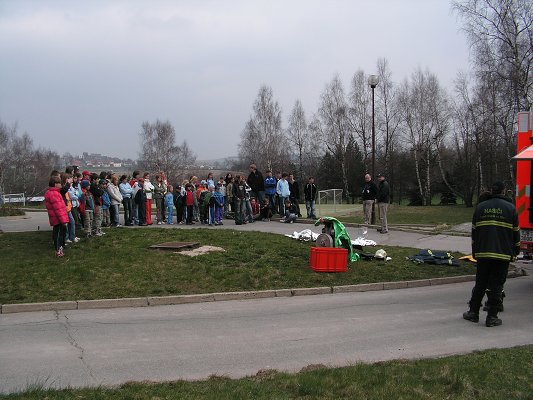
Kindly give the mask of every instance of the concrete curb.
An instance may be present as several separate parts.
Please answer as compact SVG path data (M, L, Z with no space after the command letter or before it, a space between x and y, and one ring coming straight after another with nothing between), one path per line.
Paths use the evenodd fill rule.
M229 292L207 294L181 295L153 297L107 299L67 301L15 304L4 304L0 306L0 314L47 311L66 310L100 309L107 308L141 307L198 303L205 302L257 299L261 298L290 297L311 295L332 294L400 289L468 282L475 280L475 275L466 275L461 276L405 281L374 283L326 287L284 289L257 291ZM509 274L509 278L523 276L518 272L517 274Z

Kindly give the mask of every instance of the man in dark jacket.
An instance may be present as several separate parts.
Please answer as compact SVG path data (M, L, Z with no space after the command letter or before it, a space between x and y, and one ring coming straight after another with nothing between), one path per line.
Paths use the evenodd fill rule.
M261 205L263 202L265 192L264 183L264 179L262 173L257 169L256 164L250 164L250 173L248 177L247 182L251 189L253 193L250 193L251 197L255 197Z
M235 204L235 225L241 225L246 222L244 219L245 209L246 189L245 176L237 175L233 184L233 196Z
M388 233L388 225L387 216L388 208L390 200L390 190L388 182L386 180L384 175L380 173L378 176L378 190L376 198L376 203L377 201L379 211L379 215L381 227L377 229L380 233L384 234Z
M367 225L371 223L372 209L374 203L376 199L377 193L377 185L373 182L370 174L366 174L364 178L365 182L362 192L363 207L364 215L364 223Z
M316 196L318 191L317 187L314 182L314 177L309 177L306 185L304 189L304 194L306 203L307 213L307 217L313 219L317 218L315 211L315 206Z
M503 321L497 317L501 299L501 295L508 271L509 262L513 260L520 250L520 233L518 223L518 216L515 206L504 197L505 185L501 182L495 182L491 188L492 194L491 198L478 204L475 210L472 221L472 255L477 261L476 281L469 304L469 311L463 313L463 318L473 322L479 322L479 311L484 294L488 293L486 326L491 327L501 325Z

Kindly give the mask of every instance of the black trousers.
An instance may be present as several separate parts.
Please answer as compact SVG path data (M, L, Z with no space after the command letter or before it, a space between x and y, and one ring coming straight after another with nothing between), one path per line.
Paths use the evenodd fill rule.
M54 246L56 251L57 251L65 246L66 224L59 224L53 226L53 231L52 231Z
M127 225L131 225L132 223L132 199L129 197L124 197L122 202L124 209L124 216L125 224Z
M487 304L489 316L497 316L498 310L498 306L501 300L502 291L507 278L508 269L509 265L509 261L503 261L483 259L478 259L477 263L476 282L472 292L472 296L470 302L470 311L478 312L485 294L488 288L487 296L488 298Z

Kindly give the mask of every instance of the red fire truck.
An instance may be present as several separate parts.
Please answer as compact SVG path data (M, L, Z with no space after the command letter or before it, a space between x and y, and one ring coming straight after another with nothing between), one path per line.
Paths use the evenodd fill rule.
M516 190L515 203L519 218L519 224L521 231L521 249L526 256L533 256L533 205L531 202L531 180L533 176L533 140L531 118L531 112L518 112L518 118L517 155L512 159L516 161Z

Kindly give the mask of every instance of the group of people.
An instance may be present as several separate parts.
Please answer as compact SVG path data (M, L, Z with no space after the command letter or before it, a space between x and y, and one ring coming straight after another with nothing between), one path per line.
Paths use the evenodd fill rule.
M53 235L55 255L62 258L66 245L81 240L75 233L83 228L87 237L104 235L103 226L121 227L119 208L122 203L124 211L124 225L152 225L152 202L155 202L155 220L157 224L173 224L175 208L177 223L190 224L197 222L211 226L222 225L222 219L232 215L236 225L262 220L268 222L278 213L282 222L291 223L301 216L299 206L299 187L292 174L280 173L275 178L271 171L266 171L266 177L251 163L249 176L229 174L215 181L211 172L204 181L193 176L177 185L176 190L169 184L163 172L157 173L152 184L149 172L134 171L132 177L104 172L98 174L87 171L79 172L76 167L67 167L65 172L52 171L49 182L49 188L45 195L45 202ZM475 210L472 222L472 254L477 261L476 281L469 304L469 310L462 315L464 319L478 323L481 303L486 292L488 297L486 327L502 325L497 313L502 309L502 294L509 264L520 251L520 235L516 208L509 199L504 196L505 188L502 182L496 182L492 188L492 192L482 199ZM378 185L367 173L362 194L365 224L370 224L373 203L377 203L381 222L380 233L388 233L387 213L390 196L389 186L383 174L378 174ZM307 218L316 218L315 202L318 191L313 177L309 177L304 189Z
M83 230L87 237L106 235L101 227L144 226L153 225L152 212L155 204L155 224L174 224L174 210L176 223L192 225L198 222L210 226L223 225L223 218L232 218L237 225L251 223L260 220L268 222L277 214L281 222L294 223L301 216L299 204L299 186L292 174L279 173L275 178L271 171L266 171L266 177L251 163L249 177L229 173L215 181L212 172L203 181L193 176L172 187L163 172L156 173L153 183L149 172L134 171L131 177L126 175L118 176L110 172L92 173L86 170L82 172L75 166L70 166L62 173L55 170L50 174L49 188L45 195L45 202L53 232L54 247L57 256L62 258L66 246L81 239L76 234ZM308 218L316 218L315 205L317 190L313 177L309 177L304 191ZM120 205L123 209L123 225L120 220Z

